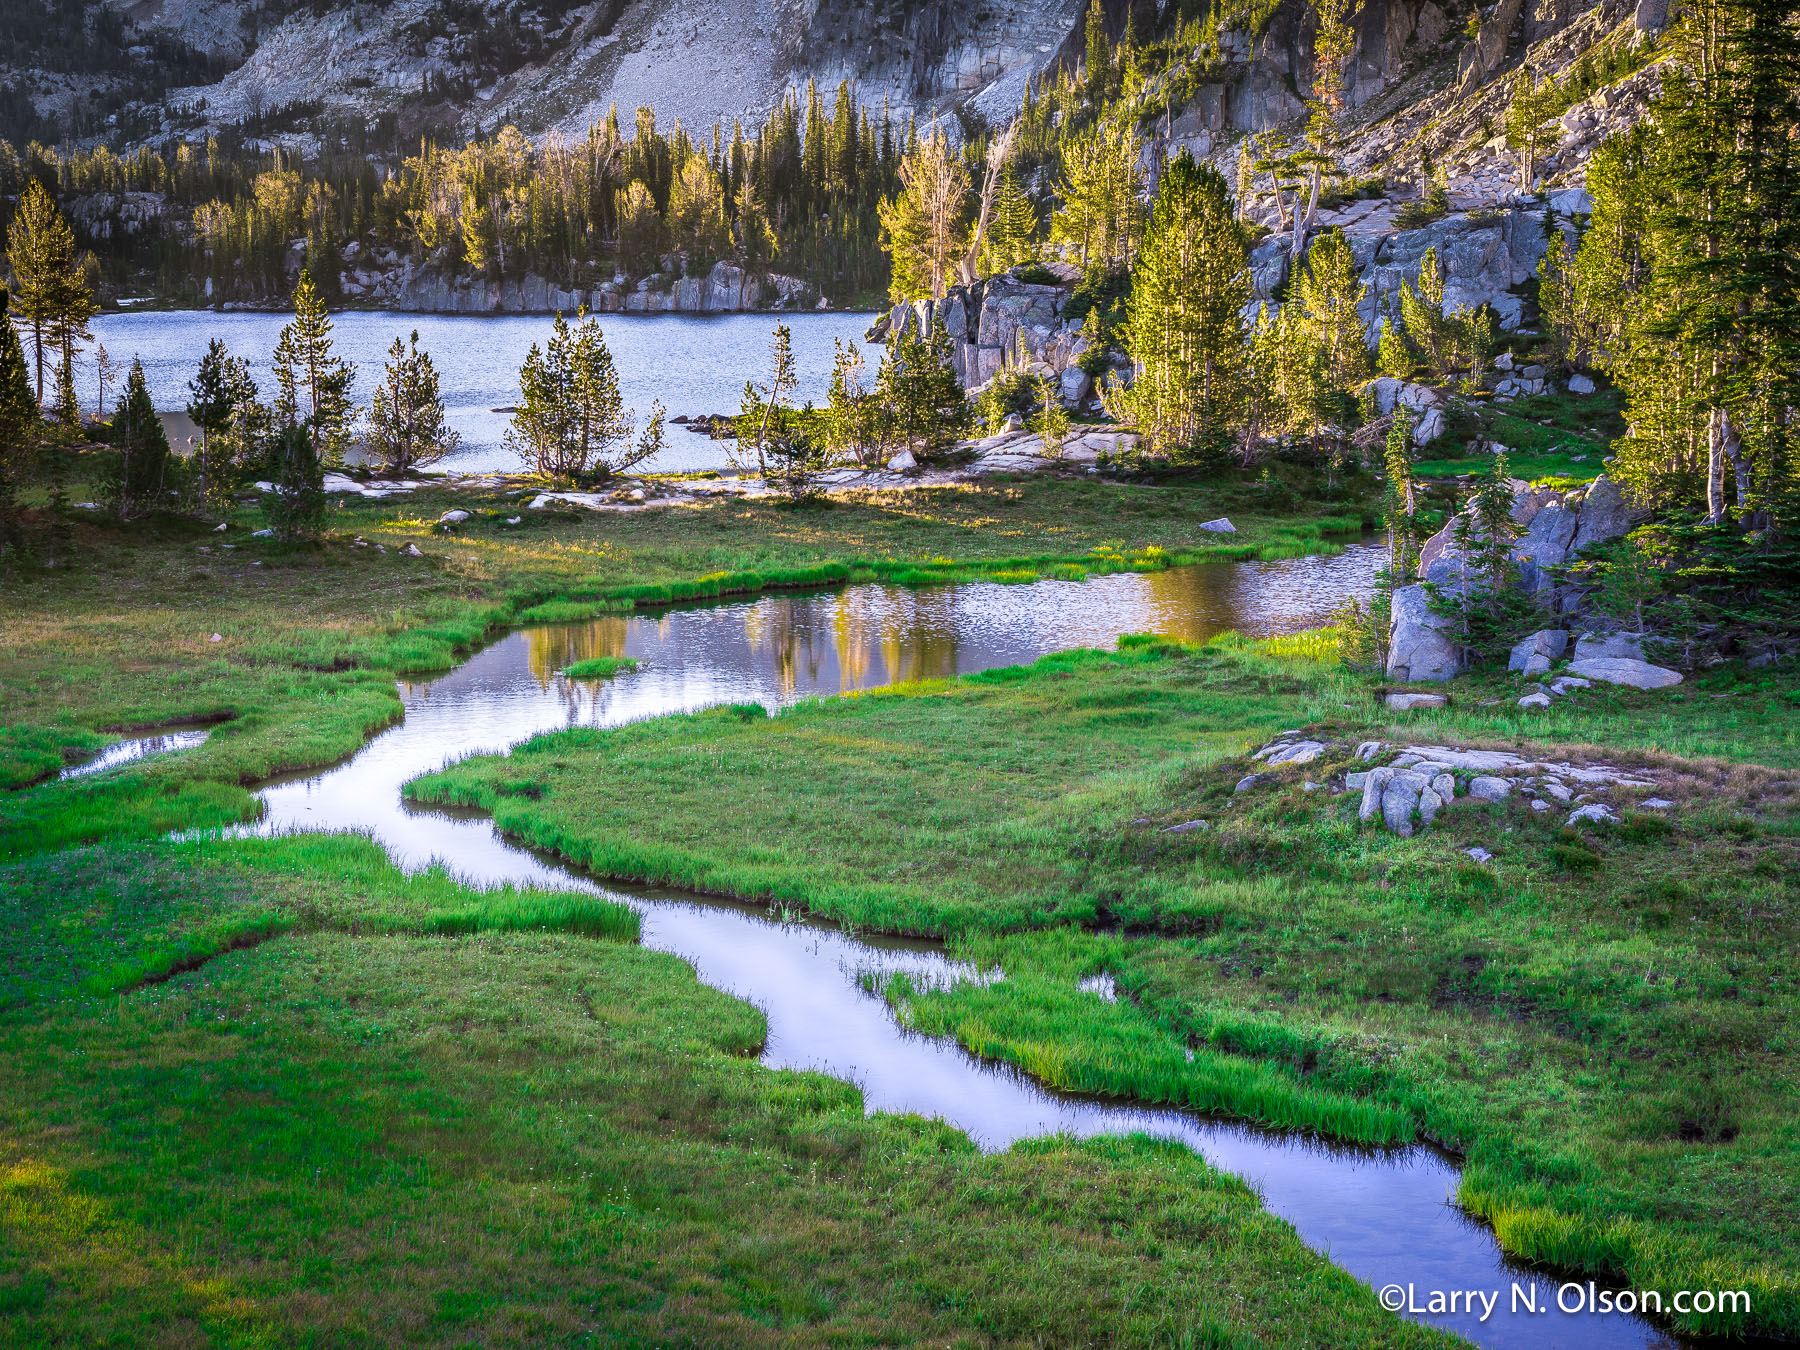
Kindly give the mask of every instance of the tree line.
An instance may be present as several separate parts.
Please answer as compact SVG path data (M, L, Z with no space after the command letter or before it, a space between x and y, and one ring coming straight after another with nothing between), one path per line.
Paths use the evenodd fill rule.
M665 130L647 107L625 128L615 109L578 139L549 134L535 143L511 125L456 147L422 140L416 153L390 157L329 146L309 160L277 147L266 151L181 141L120 156L104 146L78 151L0 142L0 198L18 198L36 181L64 206L99 194L157 193L163 215L128 228L116 212L96 208L86 244L109 279L127 285L147 273L159 291L177 298L223 300L263 302L286 294L301 264L327 299L338 298L340 273L377 263L433 263L450 275L500 280L535 274L569 287L590 287L615 275L699 274L721 257L796 275L832 297L847 298L885 288L889 263L879 244L874 204L896 187L899 160L917 136L913 128L861 103L846 82L830 101L811 83L790 93L752 130L737 122L697 137L678 122Z

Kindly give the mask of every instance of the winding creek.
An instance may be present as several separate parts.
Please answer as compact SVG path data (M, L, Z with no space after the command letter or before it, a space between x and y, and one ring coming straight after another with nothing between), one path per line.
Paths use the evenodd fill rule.
M868 585L822 595L774 596L513 632L441 678L401 686L406 718L334 770L265 787L260 831L363 830L409 870L440 862L467 883L591 890L617 898L641 914L643 945L687 958L705 983L755 1003L768 1017L767 1066L820 1070L858 1083L868 1109L943 1117L988 1150L1058 1131L1077 1136L1139 1132L1183 1141L1219 1168L1242 1175L1309 1244L1370 1285L1500 1292L1495 1312L1421 1316L1487 1347L1672 1347L1682 1343L1637 1317L1555 1312L1558 1282L1506 1261L1489 1230L1448 1203L1458 1177L1454 1161L1425 1146L1383 1149L1344 1146L1171 1110L1052 1093L1009 1067L979 1060L953 1043L905 1032L858 977L902 970L925 982L966 975L932 943L848 935L822 923L780 922L759 908L669 892L604 886L502 839L487 820L409 807L399 795L404 782L441 765L571 725L606 725L724 702L788 703L800 698L1008 665L1079 645L1108 645L1126 631L1204 638L1229 628L1260 634L1317 625L1346 594L1366 594L1383 554L1366 544L1329 558L1203 566L1030 586L972 585L921 591ZM600 655L636 657L640 669L604 682L571 681L557 673L572 661ZM1535 1315L1508 1307L1515 1285L1548 1311Z

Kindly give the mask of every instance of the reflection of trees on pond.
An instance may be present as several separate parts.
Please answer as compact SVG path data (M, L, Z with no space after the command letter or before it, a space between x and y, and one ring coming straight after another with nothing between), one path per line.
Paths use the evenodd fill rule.
M600 657L622 657L625 651L628 622L625 618L608 616L577 625L561 625L526 630L528 668L541 687L548 689L557 672L575 662Z
M828 654L835 660L837 680L827 688L846 690L955 674L957 643L953 629L952 598L947 590L922 593L887 587L857 587L829 599L805 600L789 599L765 600L746 611L746 637L753 651L769 657L782 695L791 695L803 687L819 689Z
M1147 621L1151 632L1185 641L1202 642L1232 626L1239 594L1233 566L1199 565L1139 574L1136 579L1143 585L1149 601Z

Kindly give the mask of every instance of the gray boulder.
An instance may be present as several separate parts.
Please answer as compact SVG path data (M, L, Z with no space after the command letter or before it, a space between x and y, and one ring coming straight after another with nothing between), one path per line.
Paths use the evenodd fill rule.
M1071 365L1062 372L1059 383L1061 398L1066 404L1077 406L1091 394L1093 386L1092 378L1079 365Z
M1393 778L1397 771L1389 767L1382 767L1371 770L1364 776L1362 800L1359 809L1359 820L1368 821L1381 812L1386 785Z
M1400 770L1385 783L1381 798L1381 811L1383 822L1390 831L1401 837L1411 837L1414 832L1413 814L1421 806L1421 795L1430 790L1423 775Z
M1560 659L1568 649L1570 635L1567 630L1546 629L1527 636L1511 649L1508 670L1524 672L1528 677L1548 670L1553 661Z
M1535 692L1521 697L1518 701L1518 706L1522 708L1541 709L1551 707L1551 699L1548 694L1541 692Z
M1474 799L1491 802L1505 801L1512 794L1512 783L1506 778L1488 775L1474 777L1470 782L1468 795Z
M1617 484L1606 475L1600 475L1590 486L1581 504L1578 528L1569 552L1576 554L1589 545L1605 542L1628 533L1634 524L1634 514Z
M1585 374L1577 373L1570 377L1567 384L1568 392L1572 394L1583 395L1594 393L1596 388L1594 381Z
M1419 420L1413 431L1414 444L1423 446L1441 437L1446 429L1446 420L1442 409L1433 407L1426 410Z
M1232 522L1227 518L1218 518L1199 524L1198 529L1217 533L1236 534L1236 529Z
M1448 620L1430 611L1422 584L1396 588L1392 598L1392 622L1387 676L1395 680L1443 682L1453 678L1460 666L1460 653L1447 630Z
M1568 669L1570 674L1587 679L1641 689L1652 689L1668 687L1681 683L1683 678L1678 672L1639 660L1594 658L1572 662Z
M1445 696L1435 694L1397 692L1386 695L1386 707L1392 711L1407 711L1423 708L1428 709L1446 706L1448 701Z
M1586 631L1577 641L1574 653L1575 660L1591 660L1595 659L1645 661L1645 656L1643 645L1646 635L1639 633L1626 633L1622 632L1602 635Z
M1579 525L1577 512L1564 505L1552 502L1536 511L1525 534L1515 546L1514 555L1518 562L1522 584L1532 593L1540 593L1552 587L1553 582L1547 571L1566 562Z

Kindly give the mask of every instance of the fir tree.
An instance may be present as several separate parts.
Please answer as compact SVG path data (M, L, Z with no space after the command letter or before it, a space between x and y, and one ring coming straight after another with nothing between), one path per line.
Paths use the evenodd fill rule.
M399 476L414 468L435 463L454 452L461 437L447 426L437 372L429 354L419 350L417 329L411 332L410 345L397 337L390 348L383 379L374 392L366 444L385 473Z
M1138 142L1133 128L1125 122L1104 121L1069 142L1063 150L1063 176L1056 189L1061 205L1052 219L1051 240L1076 251L1081 267L1109 269L1129 263L1135 251L1142 175L1138 163Z
M1014 171L1009 168L1002 176L986 244L986 270L992 274L1033 260L1037 254L1036 242L1037 222L1036 212Z
M1412 415L1404 406L1396 404L1385 443L1384 466L1386 479L1385 518L1389 536L1389 562L1387 574L1390 587L1406 586L1413 581L1418 554L1417 510L1413 479Z
M1369 288L1361 282L1351 250L1341 231L1333 229L1317 237L1308 252L1305 270L1295 279L1294 302L1298 310L1296 328L1299 339L1314 348L1319 381L1318 395L1312 402L1315 440L1327 419L1341 427L1348 419L1352 391L1368 376L1369 360L1360 309Z
M1521 192L1531 192L1537 177L1537 163L1546 138L1550 135L1551 120L1559 109L1561 94L1555 83L1548 79L1538 81L1529 67L1521 69L1512 84L1511 101L1505 121L1505 135L1507 146L1519 154L1519 186Z
M1111 394L1121 416L1131 421L1154 449L1181 458L1203 460L1224 454L1242 414L1248 376L1247 337L1242 312L1252 297L1247 252L1223 177L1182 152L1167 166L1134 278L1124 345L1136 368L1129 388Z
M281 331L273 359L278 391L274 411L280 426L303 426L312 442L314 456L323 464L337 465L350 441L354 415L350 394L356 368L338 357L333 350L331 321L307 270L302 270L293 294L294 317Z

